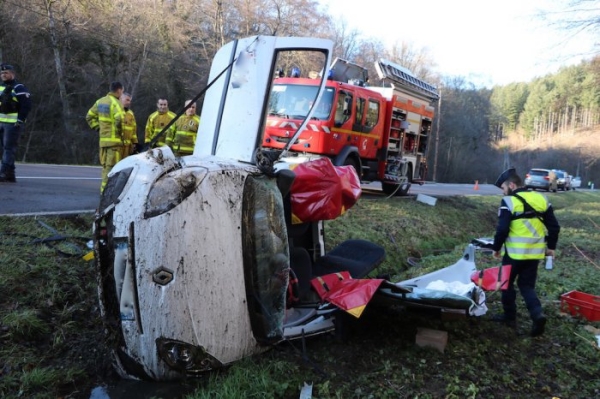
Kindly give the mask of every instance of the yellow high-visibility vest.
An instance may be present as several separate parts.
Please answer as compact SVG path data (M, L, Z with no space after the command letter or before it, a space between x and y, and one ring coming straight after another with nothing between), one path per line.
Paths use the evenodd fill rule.
M545 238L547 234L547 230L542 220L536 216L529 218L517 218L525 212L525 208L523 202L518 198L514 196L505 196L503 199L513 216L509 229L509 234L505 242L505 247L508 254L512 259L520 260L541 259L545 258L546 245ZM533 192L519 192L518 194L539 214L545 213L549 206L549 202L545 196L539 193Z
M11 92L11 100L13 103L15 111L14 112L4 113L0 113L0 122L5 123L16 123L18 119L18 114L17 107L18 101L16 96L14 92L14 86ZM6 86L5 84L0 83L0 92L3 92L5 90Z

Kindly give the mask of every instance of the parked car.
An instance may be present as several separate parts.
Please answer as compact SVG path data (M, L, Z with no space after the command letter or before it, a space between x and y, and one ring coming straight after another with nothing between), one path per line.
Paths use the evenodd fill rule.
M571 186L571 178L569 174L565 171L564 170L552 169L555 173L557 177L557 187L559 190L566 191L570 190Z
M549 175L551 171L550 169L531 168L525 176L525 181L524 181L526 189L540 189L550 191L550 184L551 184Z
M578 176L571 178L571 188L574 190L581 187L581 178Z

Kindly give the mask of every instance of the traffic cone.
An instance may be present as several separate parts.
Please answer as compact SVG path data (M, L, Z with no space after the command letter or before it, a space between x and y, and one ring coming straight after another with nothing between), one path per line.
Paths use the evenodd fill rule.
M474 190L479 190L478 180L475 180Z

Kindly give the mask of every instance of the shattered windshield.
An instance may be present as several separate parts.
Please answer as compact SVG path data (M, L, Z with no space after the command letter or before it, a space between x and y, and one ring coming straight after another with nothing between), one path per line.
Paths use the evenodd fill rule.
M304 119L308 113L318 92L318 86L291 84L274 84L269 102L269 116L277 116L289 119ZM334 94L334 88L326 88L320 102L316 107L312 119L319 120L327 120L330 116Z

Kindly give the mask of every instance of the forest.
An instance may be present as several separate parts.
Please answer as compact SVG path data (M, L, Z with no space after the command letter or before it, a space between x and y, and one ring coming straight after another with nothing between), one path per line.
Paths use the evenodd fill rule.
M25 162L98 165L98 136L86 124L85 115L94 102L107 93L110 81L119 80L133 96L132 108L138 122L138 135L142 135L146 119L156 108L156 99L167 97L171 111L180 111L186 99L195 97L207 84L208 73L213 56L221 46L234 39L253 35L306 36L332 39L334 43L334 56L369 67L371 76L376 76L373 66L376 59L385 58L404 66L420 78L438 87L442 97L436 104L436 118L428 152L429 180L461 183L492 182L505 167L514 166L524 174L531 167L566 169L571 175L580 174L583 182L600 181L599 149L600 121L600 57L595 57L528 82L518 82L491 88L479 87L460 76L441 76L435 72L435 62L426 50L401 41L390 47L380 38L367 37L313 0L112 0L30 0L26 2L2 0L0 4L0 61L12 64L16 69L18 78L31 92L34 105L21 138L17 160Z

